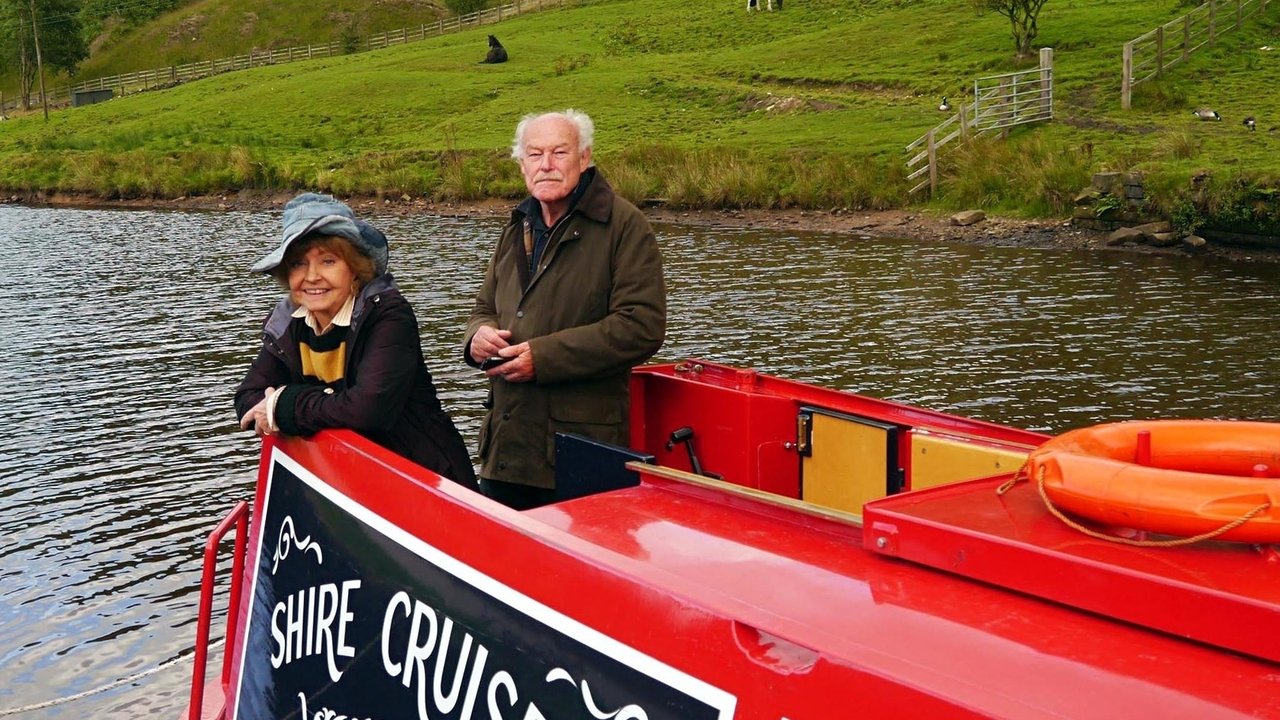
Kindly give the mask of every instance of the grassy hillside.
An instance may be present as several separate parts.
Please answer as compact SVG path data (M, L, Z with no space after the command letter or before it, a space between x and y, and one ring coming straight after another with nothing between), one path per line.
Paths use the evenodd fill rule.
M332 0L322 3L299 0L195 0L141 27L124 33L106 32L95 41L91 58L83 63L77 76L79 80L219 58L284 47L326 43L341 39L345 33L360 37L424 23L432 23L447 12L439 0Z
M784 12L746 13L739 0L587 0L575 7L532 14L471 31L374 52L234 73L53 115L47 125L36 115L0 124L0 185L10 190L69 190L120 196L174 196L254 187L327 189L340 194L404 194L451 198L517 195L522 190L515 165L504 157L515 121L528 111L573 105L597 119L597 161L625 194L704 206L888 207L906 203L903 146L943 118L935 108L942 94L959 100L975 76L1017 70L1006 19L976 14L959 0L793 0ZM1259 186L1275 188L1274 160L1280 147L1280 114L1272 89L1280 79L1280 52L1258 49L1275 44L1280 12L1275 6L1157 82L1141 87L1134 111L1119 110L1120 48L1125 41L1186 11L1185 5L1145 0L1050 0L1041 16L1038 45L1055 47L1056 122L1014 131L1007 143L983 141L950 156L941 206L973 205L1032 214L1062 213L1096 170L1144 170L1168 212L1188 201L1191 175L1209 170L1211 195L1220 204L1253 203ZM490 31L503 39L512 61L494 66L479 64ZM1225 122L1196 122L1189 111L1204 104L1217 108ZM1259 130L1250 134L1239 122L1245 114L1258 116Z
M91 56L81 64L74 79L54 72L47 77L48 85L58 87L100 77L293 46L337 42L434 22L451 15L440 0L335 0L320 4L303 0L191 0L139 27L114 17L93 20L96 36L89 40ZM17 93L18 82L12 69L0 67L0 88L11 101ZM108 12L111 6L109 0L103 0Z

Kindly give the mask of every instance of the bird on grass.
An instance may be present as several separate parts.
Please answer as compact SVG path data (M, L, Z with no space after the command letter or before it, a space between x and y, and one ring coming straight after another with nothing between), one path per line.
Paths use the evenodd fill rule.
M1193 110L1193 115L1201 120L1221 121L1221 117L1218 112L1209 108L1203 107Z
M943 96L937 110L944 112L950 111L951 107L948 101L946 96Z
M1248 128L1249 131L1255 131L1256 127L1256 121L1254 116L1248 116L1242 121L1244 126Z

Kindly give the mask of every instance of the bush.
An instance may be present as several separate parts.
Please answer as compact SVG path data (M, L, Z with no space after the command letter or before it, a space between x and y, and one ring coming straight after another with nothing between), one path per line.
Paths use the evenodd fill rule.
M451 11L457 15L465 15L485 9L488 5L488 0L445 0L444 5Z

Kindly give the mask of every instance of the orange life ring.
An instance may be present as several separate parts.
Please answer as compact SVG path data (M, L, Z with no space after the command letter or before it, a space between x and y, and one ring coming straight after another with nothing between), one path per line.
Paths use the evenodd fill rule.
M1280 423L1202 420L1167 420L1104 424L1070 431L1049 440L1030 454L1025 469L1033 484L1043 479L1044 492L1057 507L1106 525L1186 537L1212 532L1255 512L1248 520L1220 535L1218 539L1254 543L1280 543Z

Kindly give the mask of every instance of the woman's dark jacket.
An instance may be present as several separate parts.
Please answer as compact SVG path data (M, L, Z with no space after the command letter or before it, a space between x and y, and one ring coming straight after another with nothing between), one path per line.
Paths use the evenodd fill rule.
M367 283L355 301L348 340L344 379L329 387L304 380L296 334L306 320L291 317L297 306L286 296L274 309L264 324L263 346L235 394L236 415L241 418L263 398L266 387L285 388L277 401L274 419L282 434L306 437L326 428L347 428L439 474L469 486L475 483L471 459L461 436L441 406L422 355L417 320L409 303L403 298L389 273Z

